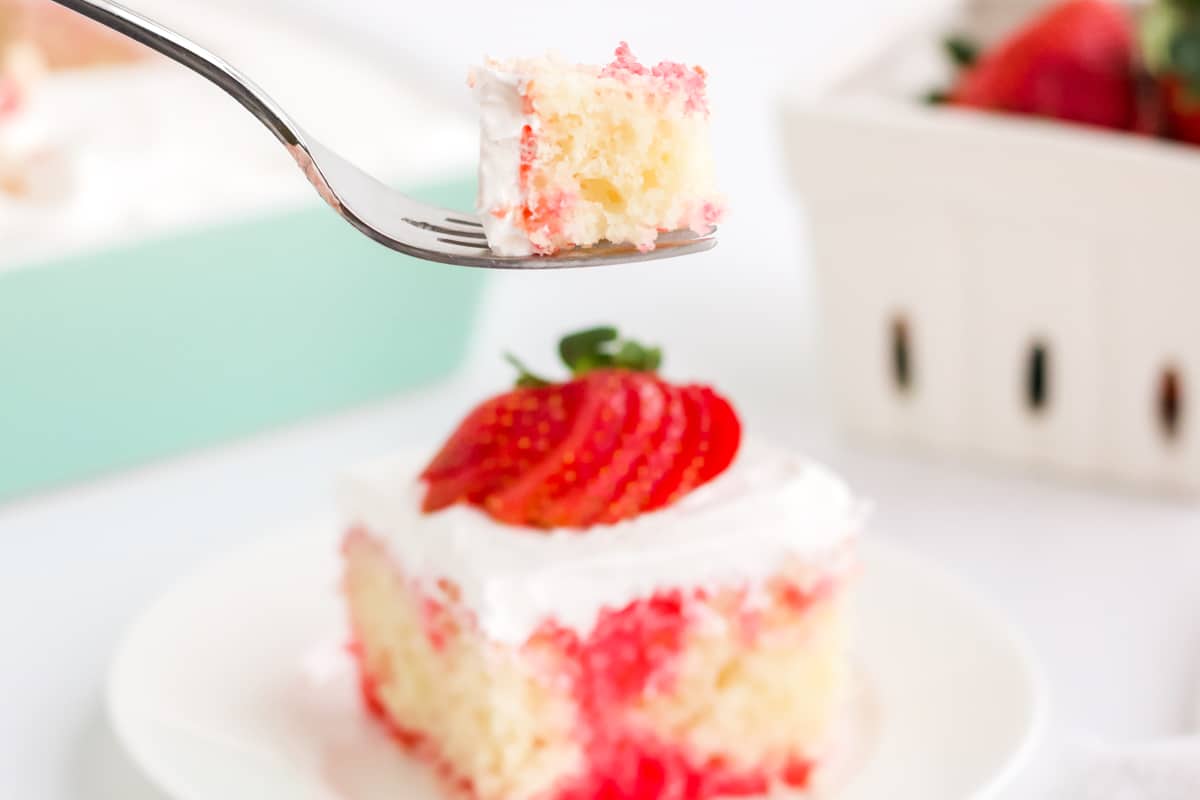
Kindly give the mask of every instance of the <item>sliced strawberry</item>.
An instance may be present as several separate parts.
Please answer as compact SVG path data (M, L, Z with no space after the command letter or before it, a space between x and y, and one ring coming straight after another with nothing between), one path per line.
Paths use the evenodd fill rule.
M692 423L696 431L695 447L690 452L681 452L680 459L683 468L678 479L666 500L667 505L673 503L705 481L701 474L705 466L714 431L714 408L711 401L714 396L710 390L697 386L689 386L684 389L686 399L698 409Z
M683 439L671 470L663 475L650 496L642 505L645 511L671 504L725 470L732 461L740 445L740 423L730 404L708 387L688 386L681 389L688 414L688 432Z
M701 440L708 425L706 408L697 399L689 386L680 388L686 423L682 434L675 447L669 447L673 457L670 465L657 480L651 493L642 503L642 510L651 510L663 507L673 501L689 467L697 456Z
M513 482L538 462L553 453L577 424L581 408L586 400L587 386L579 381L565 384L513 391L485 402L471 412L423 472L422 477L429 484L422 510L433 511L461 501L479 503L489 494Z
M639 417L639 397L629 388L632 373L619 373L617 377L619 386L606 381L594 390L605 395L597 417L590 426L590 434L573 453L573 458L558 471L552 473L531 493L526 501L525 519L533 524L543 527L575 527L591 524L580 512L577 499L582 492L607 475L629 429L636 427Z
M703 402L707 404L712 420L707 440L701 442L699 451L704 463L699 468L699 486L720 474L731 464L740 446L741 436L741 426L740 421L730 403L707 386L700 389Z
M681 443L687 429L688 420L682 392L679 388L663 383L663 413L657 430L647 444L645 451L636 459L625 476L613 490L611 500L598 517L597 522L612 523L634 516L645 508L657 484L669 470L681 448Z
M724 470L737 452L741 427L730 405L710 389L701 386L673 387L654 374L662 354L656 349L618 340L614 328L595 328L565 338L559 351L578 377L563 384L550 384L510 357L521 373L520 388L485 402L472 411L422 473L428 487L422 507L432 512L460 502L474 505L501 522L538 527L579 527L616 522L672 502Z
M570 383L582 386L584 399L574 418L568 435L542 460L501 491L494 492L486 498L485 508L497 520L519 524L528 524L530 509L536 510L548 492L560 483L571 483L577 479L579 469L588 468L605 454L600 450L609 444L624 424L624 404L625 396L620 370L598 370Z
M645 454L653 439L662 427L666 404L663 384L652 374L631 372L625 375L628 414L619 441L607 460L594 474L582 480L575 489L558 496L543 521L550 526L577 525L589 525L600 521L614 498L618 486L624 482L635 462Z

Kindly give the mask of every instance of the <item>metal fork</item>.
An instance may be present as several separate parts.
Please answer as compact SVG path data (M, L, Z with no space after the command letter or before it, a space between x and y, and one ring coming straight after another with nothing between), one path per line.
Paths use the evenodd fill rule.
M659 235L654 251L641 252L632 246L603 243L594 247L570 250L548 256L508 257L495 254L488 247L482 227L474 214L439 208L415 200L377 180L302 130L265 92L220 58L179 34L135 12L108 0L53 0L164 55L208 79L229 94L259 120L287 148L319 195L340 215L362 233L385 246L417 258L463 266L508 269L590 267L663 258L706 251L717 244L713 234L700 235L684 230Z

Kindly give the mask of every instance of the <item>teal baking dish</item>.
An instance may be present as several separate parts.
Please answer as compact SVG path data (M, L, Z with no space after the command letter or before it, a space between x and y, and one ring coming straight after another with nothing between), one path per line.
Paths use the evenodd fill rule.
M52 487L382 398L445 377L463 360L481 294L484 273L414 260L373 244L325 208L314 206L0 272L0 503ZM441 206L470 208L475 179L463 177L411 190L413 194Z

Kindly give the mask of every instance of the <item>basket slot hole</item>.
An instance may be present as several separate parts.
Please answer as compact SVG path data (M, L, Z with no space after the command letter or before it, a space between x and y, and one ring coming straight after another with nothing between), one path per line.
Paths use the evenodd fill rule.
M1044 413L1049 406L1051 397L1051 353L1047 343L1037 339L1029 347L1026 359L1025 380L1025 397L1027 408L1034 414Z
M890 368L893 385L900 393L906 393L911 389L914 377L914 359L912 349L910 326L907 318L903 315L897 315L892 318L889 326L890 354Z
M1182 428L1184 405L1183 388L1182 381L1178 369L1172 366L1168 366L1161 371L1158 382L1157 411L1158 424L1164 437L1169 440L1174 440L1178 438Z

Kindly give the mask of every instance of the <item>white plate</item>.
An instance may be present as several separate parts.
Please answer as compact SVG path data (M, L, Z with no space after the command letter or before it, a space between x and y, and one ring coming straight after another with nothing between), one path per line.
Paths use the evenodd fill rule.
M346 631L338 588L338 527L328 521L298 524L246 547L178 584L133 626L120 647L109 678L109 705L116 733L136 761L162 788L180 800L435 800L439 793L421 769L407 762L360 706L353 667L344 650ZM1026 761L1040 730L1045 708L1043 683L1026 646L1002 620L982 607L954 577L889 545L865 541L856 630L857 656L872 703L870 736L834 797L844 800L955 800L989 797Z

